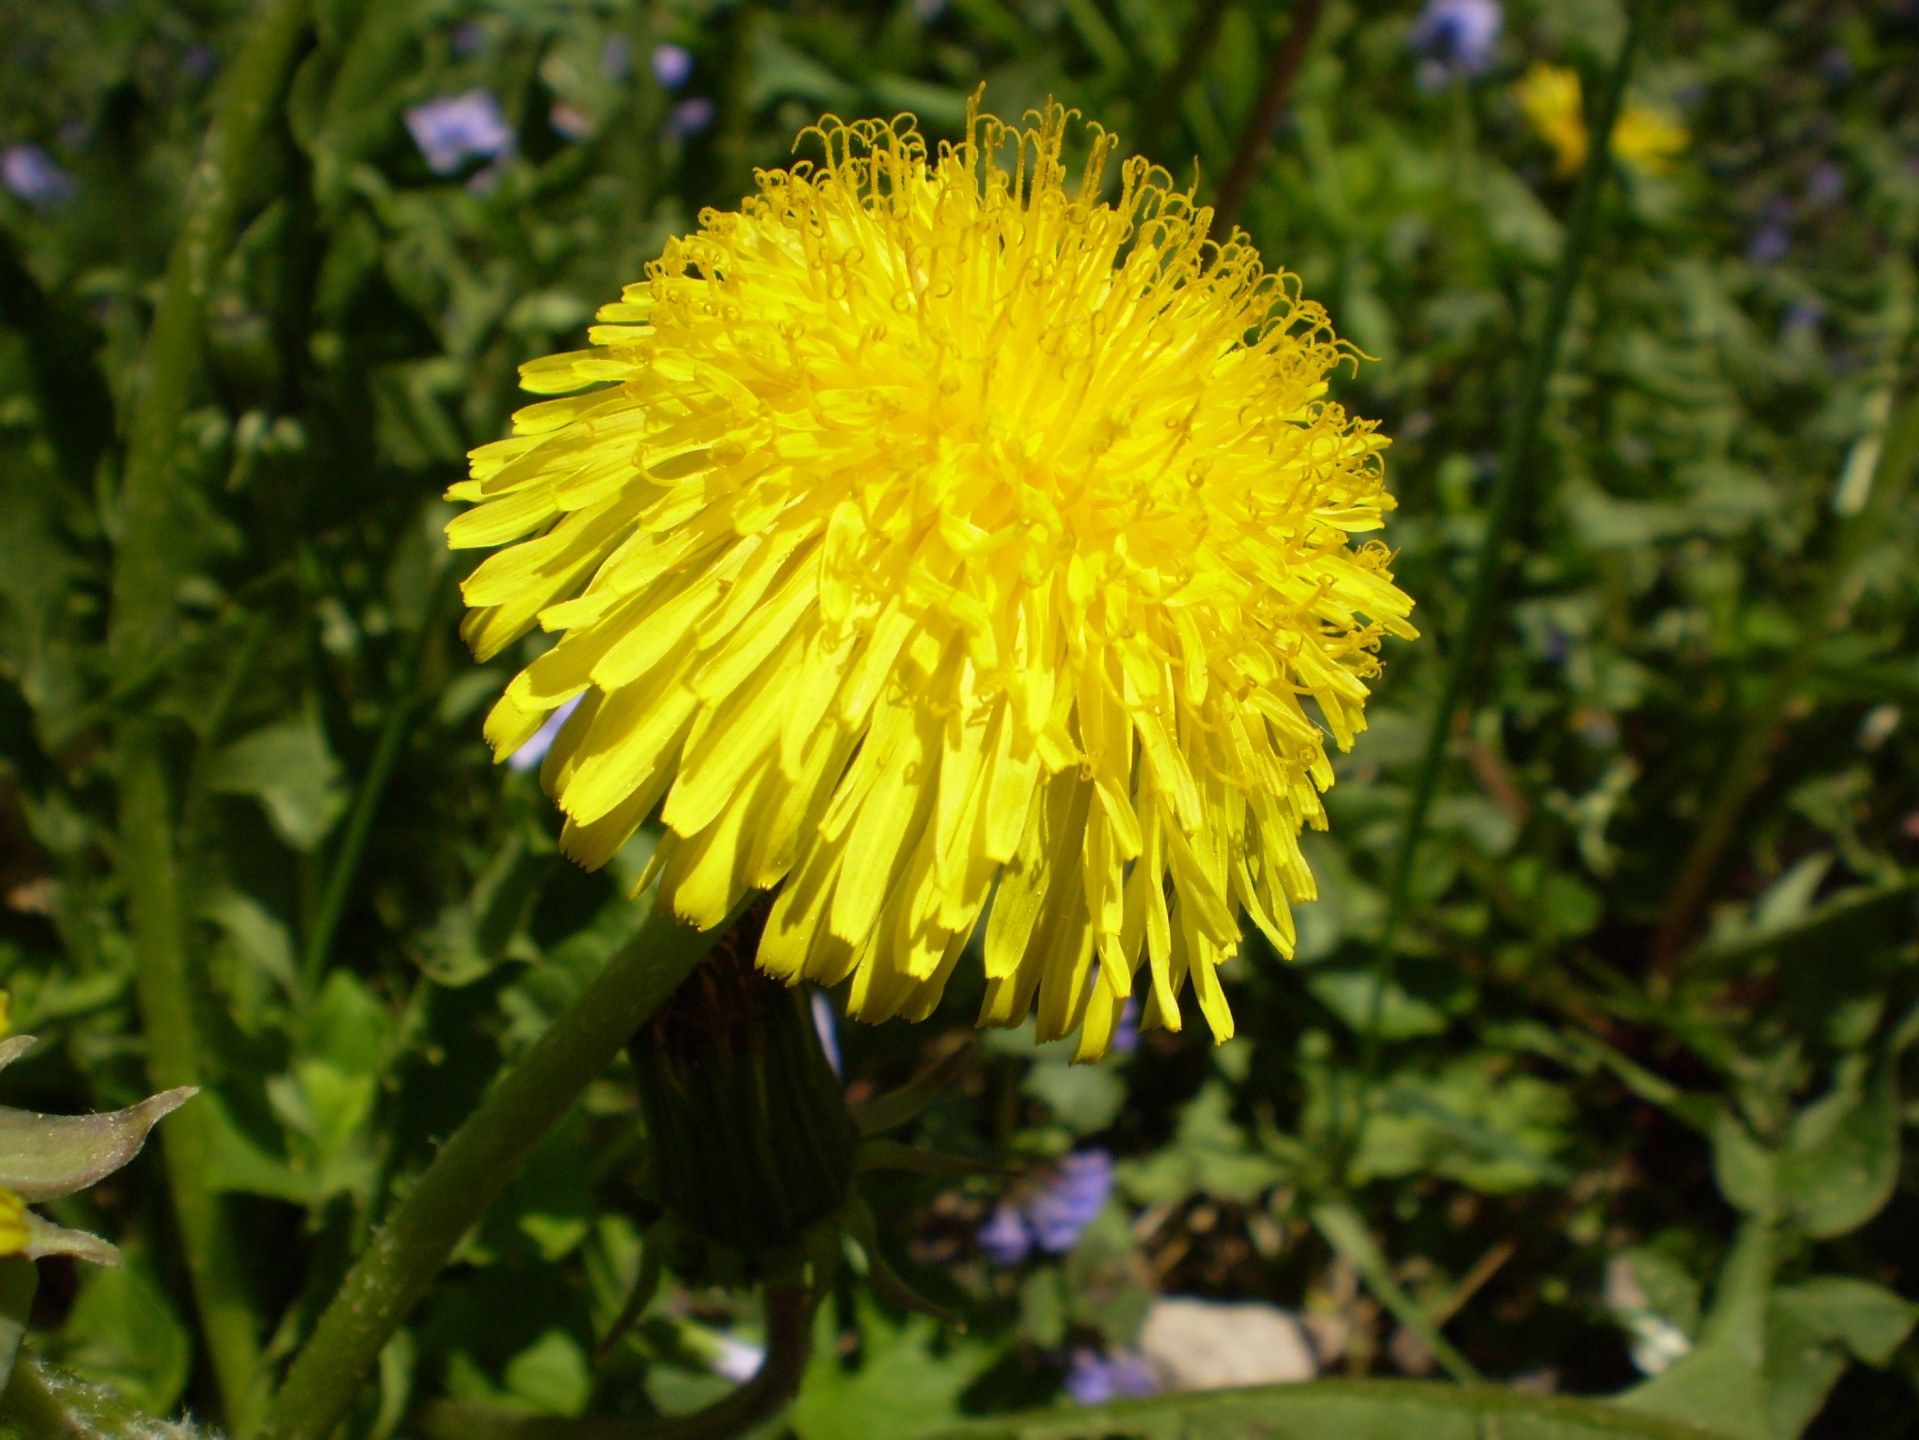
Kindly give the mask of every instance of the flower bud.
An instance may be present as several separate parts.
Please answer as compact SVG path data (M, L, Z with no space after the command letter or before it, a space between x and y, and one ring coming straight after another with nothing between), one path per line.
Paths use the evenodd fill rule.
M847 1197L854 1171L856 1131L836 1078L824 1054L804 994L757 971L750 958L758 927L748 920L701 965L630 1045L649 1139L649 1187L656 1200L691 1234L758 1255L799 1241L802 1230L837 1211Z

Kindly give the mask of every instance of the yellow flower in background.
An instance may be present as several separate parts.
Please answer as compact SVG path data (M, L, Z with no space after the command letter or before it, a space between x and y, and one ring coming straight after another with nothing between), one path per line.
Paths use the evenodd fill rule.
M1586 160L1589 140L1578 73L1569 68L1536 62L1516 84L1515 94L1528 121L1556 154L1555 173L1565 177L1576 174ZM1623 107L1613 128L1611 151L1623 161L1651 174L1668 173L1691 139L1686 128L1663 112L1628 100Z
M676 915L711 928L751 889L778 887L757 958L775 976L851 985L848 1010L864 1020L929 1014L987 907L983 1023L1015 1025L1036 1008L1041 1039L1079 1033L1083 1058L1105 1050L1143 960L1149 971L1143 1023L1180 1027L1179 993L1189 980L1216 1037L1233 1033L1216 968L1238 948L1242 913L1290 954L1291 904L1315 893L1296 839L1333 779L1324 740L1352 744L1383 634L1414 635L1383 544L1350 541L1383 523L1382 436L1326 398L1328 374L1353 355L1289 275L1267 271L1242 236L1212 245L1208 212L1140 158L1125 162L1116 200L1098 200L1113 137L1084 126L1085 166L1071 184L1063 157L1073 117L1055 105L1012 128L973 109L963 143L930 150L910 121L820 124L825 161L765 173L738 213L709 211L601 316L588 349L527 364L523 383L558 398L519 412L514 437L477 449L448 538L455 548L505 546L466 581L466 639L485 660L538 624L562 637L514 678L486 724L497 757L512 755L558 707L579 698L541 769L564 814L563 849L588 867L605 863L661 801L665 836L651 868Z

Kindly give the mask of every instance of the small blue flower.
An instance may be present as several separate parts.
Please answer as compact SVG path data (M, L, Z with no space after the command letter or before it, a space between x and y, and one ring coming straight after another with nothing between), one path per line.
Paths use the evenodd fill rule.
M975 1237L979 1248L994 1265L1010 1267L1025 1261L1034 1246L1032 1234L1018 1208L1009 1202L1001 1202Z
M1139 1006L1136 997L1129 996L1123 1009L1109 1048L1122 1055L1130 1055L1136 1052L1140 1043Z
M693 57L689 51L680 45L668 43L657 46L652 53L651 63L654 75L660 84L668 90L677 90L690 78L694 65Z
M669 124L672 130L682 136L693 136L712 126L716 113L714 103L706 97L696 96L680 103L672 111Z
M1109 1152L1096 1149L1069 1154L1061 1160L1052 1181L1026 1203L1025 1215L1040 1249L1053 1253L1067 1252L1107 1202L1114 1185L1113 1161Z
M1468 76L1482 73L1491 67L1495 45L1503 23L1503 12L1498 0L1429 0L1409 36L1413 48L1437 62L1442 71Z
M566 721L578 706L581 700L577 697L562 705L551 713L536 732L508 757L507 764L513 770L523 772L536 768L541 764Z
M441 97L407 109L405 116L407 127L430 167L440 175L452 174L471 158L495 159L512 148L513 133L506 123L497 98L485 90L473 89L456 96Z
M1141 1356L1131 1351L1121 1350L1104 1355L1083 1346L1074 1351L1065 1383L1066 1392L1080 1405L1094 1406L1120 1399L1146 1398L1158 1393L1157 1381Z
M1057 1162L1049 1176L1032 1189L1001 1202L976 1238L981 1250L993 1263L1007 1267L1024 1261L1034 1248L1055 1255L1069 1251L1104 1207L1114 1185L1113 1157L1105 1150L1093 1149L1069 1154Z
M76 187L72 176L55 162L44 149L35 144L23 142L11 146L0 153L0 184L17 197L37 207L50 206L71 198Z

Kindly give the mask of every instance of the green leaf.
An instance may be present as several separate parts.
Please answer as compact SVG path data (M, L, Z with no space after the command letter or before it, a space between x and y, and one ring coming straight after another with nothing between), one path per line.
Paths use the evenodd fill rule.
M1056 1120L1081 1136L1106 1129L1118 1116L1127 1102L1127 1086L1115 1067L1107 1065L1072 1065L1047 1058L1032 1065L1022 1085L1023 1092L1047 1105Z
M261 804L278 835L293 849L304 852L316 848L349 803L338 764L327 745L316 715L309 713L250 732L220 753L212 767L209 782L214 791L251 796Z
M1622 1405L1701 1426L1715 1426L1740 1440L1773 1440L1765 1380L1767 1304L1775 1265L1773 1224L1768 1217L1745 1220L1717 1283L1713 1305L1702 1328L1700 1343L1691 1353L1621 1398Z
M1812 1332L1837 1341L1859 1360L1877 1366L1887 1365L1919 1319L1919 1306L1878 1284L1846 1276L1821 1276L1774 1292L1774 1308L1791 1313Z
M549 1330L507 1362L503 1375L506 1391L541 1412L564 1415L578 1415L583 1411L592 1391L592 1377L585 1350L574 1337L558 1329Z
M135 1256L120 1268L87 1268L79 1295L67 1322L48 1344L55 1358L84 1376L107 1384L137 1406L157 1416L170 1412L183 1393L190 1369L191 1349L187 1333L164 1293Z
M1231 1201L1248 1201L1293 1174L1290 1168L1255 1149L1244 1132L1231 1118L1232 1094L1222 1082L1209 1080L1181 1113L1174 1143L1149 1157L1119 1164L1119 1181L1124 1192L1142 1203L1175 1203L1196 1192Z
M1897 1182L1901 1147L1897 1099L1891 1063L1871 1063L1866 1056L1852 1056L1842 1068L1830 1092L1799 1112L1778 1158L1777 1187L1780 1205L1795 1217L1808 1235L1822 1239L1845 1234L1866 1223L1890 1201Z
M1766 1380L1773 1437L1783 1440L1799 1435L1817 1414L1847 1366L1849 1354L1877 1365L1885 1364L1912 1329L1916 1308L1883 1287L1850 1277L1824 1276L1774 1292L1768 1316Z
M982 1421L933 1432L925 1440L1249 1440L1520 1440L1731 1440L1721 1431L1631 1412L1604 1402L1535 1395L1484 1385L1459 1386L1416 1382L1345 1380L1181 1395L1082 1409L1063 1409Z
M873 1436L910 1437L956 1419L960 1395L989 1362L992 1352L980 1342L962 1339L941 1344L941 1328L928 1317L916 1315L897 1325L874 1307L862 1307L860 1318L861 1353L856 1367L841 1359L829 1307L822 1307L814 1357L786 1420L800 1440L870 1440Z

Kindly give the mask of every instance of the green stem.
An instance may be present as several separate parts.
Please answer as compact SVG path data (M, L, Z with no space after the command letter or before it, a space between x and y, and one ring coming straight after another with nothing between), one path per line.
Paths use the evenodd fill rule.
M307 19L306 0L274 0L261 12L233 66L189 186L180 233L174 243L144 356L130 428L121 502L123 535L115 560L110 648L115 661L132 661L161 649L174 630L181 549L171 533L180 503L173 463L180 423L199 377L204 316L213 281L226 256L235 225L239 188L254 171L255 152L290 71Z
M1594 134L1579 180L1563 246L1537 336L1526 355L1517 407L1498 470L1462 628L1429 727L1404 830L1390 876L1386 913L1374 961L1374 983L1362 1065L1369 1095L1375 1086L1384 995L1396 977L1396 935L1404 916L1411 879L1444 762L1453 723L1474 665L1487 642L1496 602L1507 567L1506 548L1519 516L1527 473L1578 283L1596 234L1600 198L1610 169L1610 144L1642 26L1645 0L1636 0L1630 9L1626 33L1591 120Z
M583 1090L691 971L731 924L703 933L684 926L663 906L650 911L635 936L612 956L600 976L553 1023L513 1069L502 1077L437 1156L352 1269L297 1357L271 1406L263 1432L273 1440L325 1440L344 1415L369 1367L486 1206Z
M109 654L121 673L138 668L141 658L167 650L177 629L179 479L172 464L180 424L197 379L207 297L234 230L239 187L253 170L254 153L289 74L306 22L305 0L277 0L262 11L232 67L192 181L148 340L130 427L122 491L122 531L113 574ZM149 1073L156 1090L196 1083L202 1079L183 881L179 863L166 724L150 712L134 712L119 730L117 759L122 839L120 869L126 885ZM237 1435L248 1432L247 1398L259 1367L256 1324L230 1233L207 1181L211 1111L192 1106L162 1136L173 1209L224 1417Z
M193 978L168 779L168 762L158 722L142 718L124 728L119 755L121 867L127 886L129 918L139 959L136 983L149 1075L156 1090L202 1083ZM161 1135L170 1194L196 1306L227 1423L238 1435L247 1433L248 1397L258 1370L257 1324L221 1199L206 1183L213 1142L209 1108L194 1105L182 1111Z
M308 934L301 962L301 979L309 994L319 986L383 797L422 701L417 684L429 647L440 632L449 602L455 593L454 568L449 560L443 567L404 658L397 694L392 702L354 800Z

